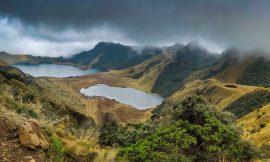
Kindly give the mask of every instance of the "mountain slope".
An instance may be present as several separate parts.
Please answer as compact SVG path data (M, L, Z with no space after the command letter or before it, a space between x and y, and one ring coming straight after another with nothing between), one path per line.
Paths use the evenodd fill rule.
M54 58L50 57L43 57L28 55L17 55L9 54L5 52L0 52L0 59L4 61L9 64L33 64L48 63L65 64L69 64L80 67L85 69L94 68L117 69L121 69L133 66L138 64L162 52L159 48L149 47L145 47L139 51L136 50L132 47L114 43L106 42L100 42L92 49L88 51L81 52L73 55L69 58L57 57Z
M259 83L253 86L238 84L239 78L244 76L248 81L251 75L245 75L246 70L253 72L252 77L255 73L261 73L259 79L263 76L263 70L258 71L252 65L260 60L255 57L247 56L243 57L239 55L237 51L231 50L224 52L222 56L218 57L193 44L185 45L177 45L161 49L155 48L144 49L140 52L135 51L130 47L117 44L100 43L95 49L74 56L75 60L66 60L61 63L73 63L85 68L96 67L115 69L121 68L121 70L113 70L107 73L98 74L73 78L53 79L41 78L37 79L27 75L15 68L11 67L0 61L0 88L4 90L0 99L0 106L4 105L3 114L14 110L18 116L26 116L30 119L34 118L40 122L47 121L53 122L66 121L58 125L50 127L45 125L50 132L47 136L52 144L57 140L68 152L62 153L58 151L62 158L73 157L77 161L90 156L94 158L101 155L97 137L81 140L81 136L75 132L86 131L93 128L95 133L100 133L111 140L109 147L117 145L117 137L125 142L134 135L133 127L141 129L136 133L142 133L143 142L153 141L159 134L154 133L146 139L148 130L152 132L152 126L146 121L151 115L151 110L140 111L113 101L106 100L82 98L78 91L81 87L102 83L118 86L126 86L159 93L166 96L166 101L155 110L151 120L154 128L156 123L161 123L161 132L168 130L163 124L173 128L170 132L177 133L171 123L164 117L164 121L160 122L155 112L166 112L167 107L173 108L168 115L173 116L179 113L174 109L183 107L181 101L188 96L194 94L204 96L206 101L218 107L218 114L231 116L226 110L235 114L238 118L237 125L243 128L245 134L242 138L251 140L256 144L269 143L269 133L268 129L269 90L262 88ZM122 127L116 128L116 123L123 124L127 126L124 130L133 130L126 135L114 131L123 131ZM191 131L189 135L193 136L193 128L204 127L200 122L183 129ZM117 118L111 122L103 123L103 112L111 115L110 121L113 117ZM166 141L162 135L162 141L175 146L174 142ZM11 59L22 61L23 56L16 57ZM267 63L263 64L264 70L268 70ZM140 146L147 146L147 143L142 144L136 143ZM143 124L133 124L141 120ZM112 151L113 156L116 156L116 151ZM189 120L197 119L196 115ZM33 62L41 60L29 59ZM89 154L82 155L83 151ZM69 121L64 117L69 116ZM209 109L212 114L211 105ZM230 129L233 124L229 124ZM70 128L76 130L74 132Z
M240 84L251 85L267 87L270 87L270 61L264 58L256 58L256 59L253 63L248 65L248 66L243 72L239 78L237 79L237 83Z
M160 74L157 79L154 86L153 87L152 91L156 93L160 94L164 96L168 96L170 95L182 86L183 86L182 83L185 78L193 72L205 67L211 65L217 61L216 57L205 50L197 46L191 45L193 44L189 44L183 47L177 47L175 56L171 63L168 64Z
M86 51L76 54L69 59L66 60L66 62L70 62L85 68L94 68L99 67L97 68L114 69L120 69L136 65L151 57L160 52L160 50L156 49L146 49L139 53L131 47L130 46L126 46L119 44L104 42L99 42L92 50Z
M0 61L0 67L2 66L6 66L9 65L5 62L1 60Z
M44 57L28 55L22 54L24 55L17 55L11 54L4 52L0 52L0 59L9 64L18 64L22 63L31 64L50 63L57 62L62 62L60 61L64 59L62 57L54 58L48 57Z

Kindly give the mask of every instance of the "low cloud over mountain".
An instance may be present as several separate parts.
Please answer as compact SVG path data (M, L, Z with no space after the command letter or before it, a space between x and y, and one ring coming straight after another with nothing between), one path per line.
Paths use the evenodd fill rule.
M61 55L66 56L83 50L87 50L93 47L98 41L111 41L131 45L167 45L177 43L187 43L194 40L211 51L219 52L226 48L233 46L243 49L249 50L255 48L270 51L269 39L270 35L269 29L270 25L268 18L270 15L270 2L266 0L257 1L247 0L241 0L237 1L229 0L225 1L205 0L169 0L165 1L161 0L121 0L107 1L103 0L95 1L80 0L76 1L68 0L49 0L45 1L39 0L29 0L25 1L17 0L0 1L0 50L12 53L30 53L36 55L57 56Z

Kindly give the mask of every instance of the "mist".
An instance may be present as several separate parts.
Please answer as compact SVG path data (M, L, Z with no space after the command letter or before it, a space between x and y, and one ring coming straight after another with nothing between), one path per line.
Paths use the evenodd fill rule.
M241 0L237 1L229 0L224 1L208 0L196 0L192 1L184 0L140 0L136 1L130 0L122 0L108 1L104 0L94 1L80 0L76 1L68 0L60 0L56 1L52 0L45 1L39 0L29 0L27 1L13 0L6 1L0 0L1 4L0 9L0 51L4 51L18 54L25 53L44 56L68 56L75 53L93 48L95 44L101 41L107 41L136 46L162 46L171 45L177 43L186 44L191 41L196 41L207 50L220 53L224 50L230 47L234 47L244 50L260 49L266 53L270 53L270 23L269 19L270 13L270 1L264 0L257 1L247 0Z

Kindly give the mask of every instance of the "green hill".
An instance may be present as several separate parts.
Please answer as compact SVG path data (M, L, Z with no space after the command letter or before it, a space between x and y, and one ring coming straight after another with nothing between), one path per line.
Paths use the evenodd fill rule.
M237 80L237 82L238 84L251 85L267 87L270 87L270 61L264 58L256 58L256 61L247 67L247 68Z
M28 55L25 54L19 55L10 54L5 52L0 52L0 59L9 64L34 64L47 63L60 62L64 59L61 57L56 58L48 57L44 57Z
M177 90L182 86L183 86L183 80L193 72L214 64L217 60L217 57L208 52L200 47L189 44L189 45L181 47L177 47L175 50L175 55L174 55L172 60L163 70L159 75L153 87L152 91L156 93L160 94L164 96L168 96L170 95Z
M65 60L66 62L70 62L79 66L87 68L94 68L99 67L97 68L114 69L120 69L125 68L136 65L142 62L147 59L152 57L157 54L160 53L160 50L154 48L152 49L148 48L139 53L131 47L130 46L126 46L119 44L104 42L99 42L92 50L86 51L76 54L69 59Z
M259 158L267 159L266 154L269 142L269 106L270 100L269 89L260 86L268 87L268 61L251 55L242 55L238 50L232 49L226 51L220 56L213 54L194 44L182 45L177 45L161 48L144 48L138 51L131 47L118 44L101 42L91 50L80 53L68 59L58 58L35 57L28 55L11 55L1 52L0 57L5 61L0 61L0 127L8 137L8 129L16 127L14 139L20 140L20 123L30 124L35 121L45 141L42 146L34 146L40 151L35 153L40 153L57 161L109 161L113 160L120 161L213 161L221 159L229 161L246 161ZM136 88L148 92L155 92L166 97L165 101L156 108L142 111L115 101L96 98L86 98L80 95L78 90L83 87L100 83L104 83L115 86ZM47 63L73 64L83 68L102 68L113 69L109 72L72 78L35 78L24 73L18 69L7 65L15 63ZM258 147L244 140L246 139L255 143ZM0 138L9 143L9 138ZM21 140L21 145L27 148L33 146L25 146ZM46 158L36 159L40 161L46 161ZM1 145L0 149L6 149L5 145Z

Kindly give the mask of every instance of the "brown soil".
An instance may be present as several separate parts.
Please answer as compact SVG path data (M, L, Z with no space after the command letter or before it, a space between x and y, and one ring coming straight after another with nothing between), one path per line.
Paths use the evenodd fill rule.
M21 145L19 140L18 137L13 137L13 135L7 130L7 126L3 118L0 118L0 161L3 162L28 162L32 159L33 159L38 162L43 162L50 161L45 157L45 153L44 153L41 151L33 151L23 147Z

